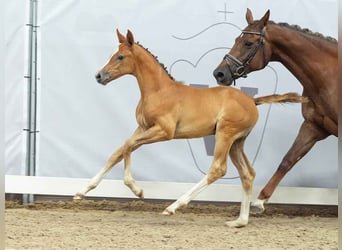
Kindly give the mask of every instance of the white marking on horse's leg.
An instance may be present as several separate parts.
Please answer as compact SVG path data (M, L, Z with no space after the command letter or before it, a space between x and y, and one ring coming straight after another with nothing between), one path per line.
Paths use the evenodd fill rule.
M240 212L239 218L237 220L231 221L226 222L226 225L230 227L243 227L247 225L248 224L250 205L250 195L249 195L245 192L241 203Z
M92 178L87 186L79 192L75 194L74 198L72 199L77 200L82 200L87 193L91 190L97 187L97 186L108 171L117 163L122 160L122 158L123 146L122 146L113 153L109 159L104 167Z
M142 188L141 188L136 185L131 172L131 160L130 153L125 153L124 156L125 167L124 168L124 184L130 188L134 194L140 198L144 199L144 196Z
M176 201L166 208L163 212L164 215L170 215L175 213L175 212L178 208L186 205L195 197L208 186L207 178L207 174L204 178L188 191L184 194Z
M73 198L73 200L77 201L78 200L82 200L87 193L91 190L97 187L97 186L100 182L106 173L107 171L106 167L105 169L104 167L101 171L92 178L87 186L77 193L75 195Z
M247 225L248 223L250 207L250 202L252 191L253 183L255 176L255 172L250 163L243 150L244 142L245 142L245 138L242 139L234 143L230 152L230 156L239 173L242 184L243 190L243 196L240 209L240 214L237 220L228 222L226 222L226 225L232 227L242 227Z
M255 201L251 203L251 213L254 214L260 214L264 212L265 211L264 204L267 201L265 200L258 199L256 200Z
M134 180L130 171L126 168L125 169L124 184L129 187L134 194L138 197L143 199L144 198L143 189L136 185L135 181Z

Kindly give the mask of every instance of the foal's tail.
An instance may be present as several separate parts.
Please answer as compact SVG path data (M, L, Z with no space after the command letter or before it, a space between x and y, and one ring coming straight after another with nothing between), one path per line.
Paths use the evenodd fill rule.
M256 105L271 103L305 103L309 101L309 100L307 97L301 96L296 93L288 93L286 94L280 95L276 94L272 95L259 97L255 98L254 99Z

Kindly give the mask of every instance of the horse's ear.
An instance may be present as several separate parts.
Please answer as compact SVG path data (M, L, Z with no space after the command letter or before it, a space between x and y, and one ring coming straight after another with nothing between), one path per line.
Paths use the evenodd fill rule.
M126 37L127 41L127 43L130 45L128 46L132 46L134 44L134 40L133 33L129 30L128 29Z
M118 29L116 30L119 42L120 43L125 43L126 42L126 38L120 33Z
M263 17L262 16L261 21L264 25L265 26L266 26L270 16L270 10L267 10L267 11Z
M252 13L250 9L248 7L246 13L246 18L247 22L249 25L253 23L254 21Z

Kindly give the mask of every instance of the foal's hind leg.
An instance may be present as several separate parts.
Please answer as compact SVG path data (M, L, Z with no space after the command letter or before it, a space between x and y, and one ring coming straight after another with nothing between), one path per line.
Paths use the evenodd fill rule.
M230 156L232 161L236 167L239 173L243 188L244 194L241 204L240 210L240 214L238 219L234 221L226 222L226 225L233 227L242 227L248 224L250 206L250 202L252 191L253 183L255 176L255 172L245 154L243 149L245 138L241 138L234 142L231 148L230 152Z
M162 213L166 215L170 215L174 214L177 209L183 206L185 206L202 191L212 183L226 174L227 167L226 164L227 156L228 152L233 140L226 135L221 137L218 132L217 132L215 137L216 141L214 153L214 158L210 168L207 175L205 175L203 179L187 192L184 194L176 201L166 208Z

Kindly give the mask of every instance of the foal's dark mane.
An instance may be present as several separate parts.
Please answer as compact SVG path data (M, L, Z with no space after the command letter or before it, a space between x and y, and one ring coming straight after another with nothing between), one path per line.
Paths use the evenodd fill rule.
M163 63L159 62L158 57L152 54L148 49L149 48L146 48L138 42L135 43L138 45L146 51L153 57L154 57L154 58L164 70L167 74L171 80L175 80L172 75L168 72L167 68Z
M320 33L311 31L311 30L306 28L302 28L298 25L291 25L287 23L276 23L272 21L269 21L270 24L279 25L279 26L288 28L305 34L308 35L313 36L318 38L323 39L330 42L335 43L337 44L337 40L334 38L329 36L325 36Z

